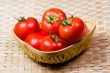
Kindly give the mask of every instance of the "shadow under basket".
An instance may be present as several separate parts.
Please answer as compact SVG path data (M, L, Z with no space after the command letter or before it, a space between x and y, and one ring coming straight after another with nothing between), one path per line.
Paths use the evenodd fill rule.
M16 35L12 29L12 33L14 37L20 46L20 47L28 56L34 60L34 61L43 63L52 64L62 63L67 61L73 58L78 55L86 49L92 38L94 31L96 27L95 21L93 19L87 18L82 20L84 21L84 22L87 26L88 30L89 30L87 34L82 40L77 43L71 45L62 49L57 51L47 52L37 50L23 41L19 39Z

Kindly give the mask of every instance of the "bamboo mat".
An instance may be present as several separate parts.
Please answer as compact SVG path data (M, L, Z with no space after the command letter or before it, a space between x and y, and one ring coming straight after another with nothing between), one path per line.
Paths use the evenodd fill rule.
M0 0L0 73L110 73L110 0ZM14 25L17 21L14 17L24 16L27 17L32 16L36 18L40 21L44 10L51 8L52 7L57 7L64 10L68 15L88 16L96 20L96 25L97 27L92 41L85 52L83 53L75 59L73 59L70 61L66 63L55 65L49 65L36 63L32 60L25 54L21 51L18 45L14 39L11 34L11 29L13 24Z

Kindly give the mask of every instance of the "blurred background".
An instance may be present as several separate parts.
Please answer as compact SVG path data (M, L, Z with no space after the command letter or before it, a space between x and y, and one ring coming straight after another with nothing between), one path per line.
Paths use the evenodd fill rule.
M110 73L110 30L110 0L6 0L0 0L0 73ZM96 25L97 27L92 41L88 47L88 49L83 53L75 59L73 59L70 61L66 63L57 65L48 65L36 63L34 61L27 57L27 55L22 52L14 39L11 34L12 25L13 26L18 21L14 18L17 17L23 16L28 17L33 17L37 18L40 22L44 11L52 7L56 7L61 9L66 12L67 15L79 16L83 17L88 16L92 18L96 21Z

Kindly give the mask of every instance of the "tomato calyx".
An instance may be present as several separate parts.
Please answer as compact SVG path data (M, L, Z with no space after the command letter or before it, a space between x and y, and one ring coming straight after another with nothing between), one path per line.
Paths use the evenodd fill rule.
M66 26L70 25L70 24L72 21L73 16L71 16L70 19L67 20L66 17L63 22L59 22L61 25Z
M46 18L48 22L53 23L56 21L56 17L54 16L47 16Z
M21 21L25 21L26 20L24 16L20 16L20 18L14 18L16 19L20 22Z
M58 37L56 35L51 32L50 33L50 39L51 39L56 42L61 42L60 38L59 40Z

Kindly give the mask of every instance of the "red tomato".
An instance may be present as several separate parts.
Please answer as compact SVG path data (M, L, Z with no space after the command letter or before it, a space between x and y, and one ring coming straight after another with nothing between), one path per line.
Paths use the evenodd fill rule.
M36 33L32 33L27 36L25 40L25 42L32 46L33 47L39 50L40 48L40 44L41 46L42 39L44 36L42 33L38 32Z
M38 21L34 18L32 17L30 17L26 19L24 17L20 17L22 18L17 20L19 21L15 26L14 31L17 36L21 39L24 40L27 35L34 32L38 31L39 29Z
M59 50L65 47L66 47L67 44L66 44L66 42L63 41L62 39L57 36L57 39L56 40L51 38L50 35L47 36L42 40L42 44L41 44L40 49L41 51L56 51L56 50ZM57 39L59 39L58 41ZM60 40L60 41L59 41Z
M66 14L60 9L56 8L52 8L50 9L45 11L43 16L42 19L42 25L41 29L45 32L49 34L51 32L55 34L56 34L60 33L58 31L59 26L60 26L59 22L63 21L66 17Z
M50 23L45 19L42 23L42 28L41 28L43 32L46 32L44 33L49 34L51 32L55 34L59 34L59 29L58 29L60 25L58 22Z
M73 18L70 18L66 20L61 24L63 25L59 27L59 33L62 38L67 41L71 43L75 43L82 39L83 37L87 32L86 33L87 29L87 28L83 21L79 18L75 17L71 17Z
M47 10L46 10L43 15L42 20L46 18L48 17L46 16L55 16L56 20L63 21L64 20L64 16L65 18L66 16L65 12L60 9L56 8L51 8ZM52 21L52 20L51 19L51 21Z

